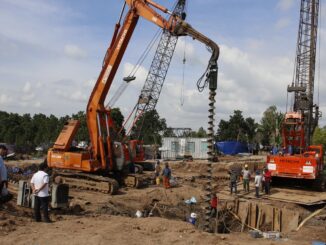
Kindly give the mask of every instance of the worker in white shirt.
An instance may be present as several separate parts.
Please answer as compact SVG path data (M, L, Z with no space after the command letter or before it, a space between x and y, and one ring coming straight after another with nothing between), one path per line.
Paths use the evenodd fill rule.
M36 222L41 222L41 212L40 212L42 209L43 217L43 221L47 223L51 223L51 221L49 218L48 214L49 192L49 178L48 174L44 171L47 167L47 163L41 163L39 166L39 170L33 176L31 180L31 185L33 192L35 196L34 209L34 214Z
M257 170L256 173L255 178L255 182L254 182L255 184L256 196L257 198L261 197L259 195L259 191L261 186L262 180L262 175L261 175L259 170Z

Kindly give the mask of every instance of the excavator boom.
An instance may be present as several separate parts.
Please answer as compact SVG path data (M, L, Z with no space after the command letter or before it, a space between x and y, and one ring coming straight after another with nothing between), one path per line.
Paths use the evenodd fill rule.
M211 40L193 28L187 23L177 16L172 16L167 20L165 19L148 5L151 5L165 13L170 12L163 7L151 1L137 0L126 0L127 4L130 8L126 16L123 24L112 43L110 49L106 55L106 59L101 72L89 100L87 107L87 122L90 134L90 138L92 143L94 156L100 157L102 149L101 143L102 139L102 134L100 125L107 125L106 118L108 112L104 105L104 101L109 90L124 53L126 49L139 17L140 16L146 19L164 29L168 30L175 35L188 35L210 47L212 51L212 56L210 62L215 64L219 54L219 47ZM107 136L111 136L109 132L105 132Z
M78 123L69 123L61 133L55 145L48 151L48 163L50 167L69 170L77 170L90 173L101 172L103 176L108 176L109 172L124 171L131 161L127 146L123 142L119 142L117 133L113 130L114 126L110 114L110 110L105 107L104 103L113 81L116 73L138 21L139 17L146 19L165 30L169 31L172 35L183 36L185 35L190 36L208 46L212 52L207 71L207 77L210 81L210 87L211 91L215 91L217 82L217 61L219 54L219 48L217 44L193 28L179 17L175 15L170 15L170 19L166 19L156 12L155 8L165 13L172 14L169 10L162 6L150 0L126 0L123 9L124 12L125 6L129 6L129 10L125 13L123 24L116 24L111 43L108 48L104 59L102 69L91 94L86 109L86 118L90 139L90 149L82 151L70 150L70 146L73 138L78 128ZM211 95L211 107L213 107L214 99ZM213 114L214 108L210 108L210 113ZM123 14L122 12L119 19L122 19ZM115 189L109 188L111 193Z

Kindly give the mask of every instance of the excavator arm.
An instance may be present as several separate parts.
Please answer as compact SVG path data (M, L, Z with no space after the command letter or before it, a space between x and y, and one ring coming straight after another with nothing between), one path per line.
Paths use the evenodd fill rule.
M150 0L125 0L125 4L123 10L127 4L129 9L125 16L122 26L119 24L116 25L113 37L104 59L102 69L89 99L87 107L86 117L90 138L91 145L92 159L99 161L102 169L107 169L107 163L110 163L109 169L113 169L113 152L115 151L113 143L115 139L113 130L111 130L112 123L111 122L109 109L105 109L104 102L126 49L133 33L138 20L140 16L145 19L170 32L174 35L183 36L187 35L207 45L212 50L212 55L208 67L206 76L210 81L209 89L216 90L217 62L219 54L219 48L217 44L193 28L187 23L177 16L171 15L169 19L166 19L157 13L155 9L171 14L169 10ZM60 145L65 145L65 151L69 142L71 142L71 137L75 136L71 133L69 137L61 137L67 139ZM120 19L123 17L121 13ZM71 130L73 133L75 130Z

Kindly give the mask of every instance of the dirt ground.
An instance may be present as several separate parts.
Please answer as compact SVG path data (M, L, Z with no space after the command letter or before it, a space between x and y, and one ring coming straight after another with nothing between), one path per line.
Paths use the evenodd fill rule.
M313 240L326 241L326 211L309 221L299 232L293 232L282 234L282 238L278 240L272 240L261 238L252 238L247 231L241 233L230 226L231 232L227 234L217 234L205 232L185 221L191 212L202 213L204 208L203 195L203 181L201 177L205 171L205 164L194 162L171 162L173 175L179 183L177 187L166 190L161 187L151 185L142 189L122 188L117 195L109 196L105 194L82 190L70 189L70 207L66 210L51 210L51 218L54 222L50 224L44 223L37 223L32 220L32 209L23 208L16 205L16 198L0 207L0 244L112 244L249 244L253 243L260 244L311 244ZM236 166L245 162L251 162L256 166L260 160L246 160L226 157L222 163L214 165L213 173L215 189L220 192L221 203L234 199L234 196L228 195L227 169L231 166ZM287 206L293 209L297 209L308 214L313 211L295 204L277 203L281 206ZM11 162L10 165L18 166L25 164L39 163L39 160L31 160L27 162ZM198 202L194 205L186 205L185 200L195 197ZM141 210L146 217L135 218L136 210ZM11 183L11 192L16 193L18 188ZM152 172L146 172L145 175L151 176Z

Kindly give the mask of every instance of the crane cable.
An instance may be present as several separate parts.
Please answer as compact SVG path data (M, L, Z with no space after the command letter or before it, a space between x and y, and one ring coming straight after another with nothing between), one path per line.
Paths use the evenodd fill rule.
M321 36L319 33L318 38L318 66L317 83L317 105L319 105L319 101L320 79L320 71L321 55L321 51L320 53L321 47ZM321 27L322 23L322 17L321 13L322 7L322 1L320 1L319 14L319 26L318 24L319 32L323 29Z
M150 51L158 39L159 35L162 31L162 30L163 29L159 28L151 40L148 44L140 57L137 61L135 66L134 66L132 70L127 77L134 77L137 72L148 55Z
M164 31L160 28L158 28L158 29L154 36L150 42L147 46L142 54L138 60L136 64L132 70L129 74L128 77L133 77L137 72L143 62L147 56L149 52L152 48L160 35L159 34ZM177 3L176 1L173 8L177 5ZM168 16L169 14L165 15Z
M135 75L141 66L141 65L147 56L150 51L157 40L159 36L158 34L159 34L161 30L159 28L158 30L153 37L145 49L130 73L129 74L120 85L119 87L113 96L108 103L106 107L110 107L112 108L118 100L122 94L126 89L129 84L129 81L131 81L135 79Z
M185 36L184 43L184 47L183 58L182 62L183 62L182 74L182 78L181 93L181 100L180 98L181 106L185 105L184 104L184 84L185 72L186 56L186 38Z

